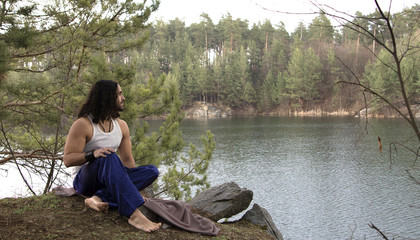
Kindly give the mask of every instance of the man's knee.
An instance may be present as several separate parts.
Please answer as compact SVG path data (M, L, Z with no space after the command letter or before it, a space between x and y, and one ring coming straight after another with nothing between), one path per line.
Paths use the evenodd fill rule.
M112 152L108 154L107 155L105 158L110 158L120 160L119 156L114 152Z
M95 160L94 163L95 164L98 166L98 170L103 170L113 172L121 170L123 170L125 173L126 171L119 157L116 153L112 153L110 154L109 154L105 157L101 157Z
M119 163L123 164L122 163L119 157L116 153L111 153L109 154L105 157L101 157L95 160L101 160L99 161L103 160L103 163L116 163L121 164Z
M158 178L159 174L159 171L157 167L153 165L149 165L150 169L149 169L151 173L151 174L155 179Z

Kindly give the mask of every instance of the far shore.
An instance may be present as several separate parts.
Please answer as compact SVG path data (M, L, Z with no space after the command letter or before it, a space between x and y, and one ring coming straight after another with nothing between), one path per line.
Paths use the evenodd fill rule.
M325 110L321 108L316 108L308 110L285 108L287 107L278 108L268 111L259 111L255 108L251 106L235 109L218 104L214 104L202 102L195 102L193 106L187 107L184 110L186 119L209 119L218 118L241 117L255 117L259 116L268 117L326 117L330 116L343 117L368 118L403 118L397 112L391 109L383 109L375 111L370 109L362 108L345 109ZM420 105L413 105L412 110L416 118L420 118ZM164 119L166 116L162 116L157 119ZM404 112L404 108L400 111Z

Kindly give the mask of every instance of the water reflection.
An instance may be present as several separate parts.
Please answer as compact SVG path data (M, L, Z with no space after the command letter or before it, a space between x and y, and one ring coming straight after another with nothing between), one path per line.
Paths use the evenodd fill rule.
M206 129L210 129L215 136L216 148L209 172L209 178L213 186L229 181L235 181L242 187L250 189L254 192L254 201L269 211L285 239L347 239L352 237L356 239L382 239L367 225L371 222L387 233L389 237L402 236L407 238L420 239L420 210L409 206L415 205L420 193L419 187L409 180L405 170L411 168L414 160L412 156L403 151L394 159L391 169L388 152L380 153L378 147L377 136L381 137L385 149L393 141L405 141L412 132L403 120L396 119L386 120L371 120L367 128L356 119L346 118L240 118L234 119L202 120L185 120L182 127L186 141L196 142Z

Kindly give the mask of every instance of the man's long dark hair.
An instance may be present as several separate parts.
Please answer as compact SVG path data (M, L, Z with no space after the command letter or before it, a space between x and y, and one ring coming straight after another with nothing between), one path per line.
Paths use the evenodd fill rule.
M117 94L116 92L118 84L117 82L110 80L99 80L93 85L91 89L87 100L81 108L79 112L78 117L85 117L91 114L93 123L97 123L101 120L105 120L109 118L116 118L120 116L119 111L117 105Z

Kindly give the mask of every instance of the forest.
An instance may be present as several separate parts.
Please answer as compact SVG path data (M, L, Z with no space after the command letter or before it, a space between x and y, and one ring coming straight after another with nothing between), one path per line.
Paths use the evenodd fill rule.
M252 107L262 114L272 111L283 112L317 110L324 112L348 112L353 114L365 107L359 86L348 84L337 84L341 82L353 82L356 78L376 92L389 96L395 100L400 95L396 86L392 84L392 79L396 79L397 75L384 67L393 57L371 38L345 27L335 28L325 13L319 13L307 27L302 23L290 34L286 31L283 23L273 23L268 21L250 26L246 19L234 19L229 13L216 24L207 14L203 13L200 22L187 26L179 19L172 20L167 23L160 21L154 22L150 28L150 36L143 48L120 53L112 59L124 61L134 61L144 79L150 75L157 77L161 74L168 74L176 80L184 107L190 106L196 101L221 104L236 109ZM419 31L418 16L418 5L392 16L396 38L403 44L404 39ZM416 52L401 62L407 76L406 80L410 102L414 104L419 102L420 86L418 66L420 53ZM385 29L386 25L377 12L365 16L357 12L354 19L359 28L366 28L377 38L389 43L391 37ZM384 102L373 99L368 106L375 111L384 112Z
M101 79L114 79L122 86L126 100L121 117L129 124L133 143L133 154L137 164L164 165L167 171L161 175L159 185L154 186L156 195L163 194L175 199L189 199L195 192L209 187L206 174L215 144L212 133L204 133L200 147L184 142L179 126L184 116L184 110L198 101L239 109L253 108L260 113L320 110L324 112L345 111L354 113L366 107L375 111L392 111L406 119L419 139L420 134L412 107L419 103L420 85L419 72L420 48L420 6L416 5L397 13L390 14L378 7L376 12L364 16L358 12L348 20L322 9L307 27L301 22L293 33L288 33L282 23L265 22L249 26L247 19L235 19L228 14L215 24L207 14L202 14L202 20L189 26L180 20L150 22L150 17L159 7L160 1L122 1L68 0L34 2L18 0L3 0L0 9L0 172L7 173L6 163L15 166L32 194L47 193L54 185L62 184L65 168L61 160L63 148L68 131L92 84ZM166 117L159 129L151 131L147 119L162 116ZM40 191L34 188L32 178L41 178L45 187ZM338 20L339 26L333 25L331 19Z

